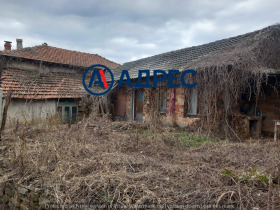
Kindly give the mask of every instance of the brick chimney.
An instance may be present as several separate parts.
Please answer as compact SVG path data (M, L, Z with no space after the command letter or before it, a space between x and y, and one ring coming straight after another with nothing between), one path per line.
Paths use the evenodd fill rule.
M3 50L11 50L12 45L10 44L13 42L7 41L3 41L5 42L4 47L5 49Z
M22 44L23 40L21 39L16 39L17 45L17 49L22 49L23 47L23 42Z

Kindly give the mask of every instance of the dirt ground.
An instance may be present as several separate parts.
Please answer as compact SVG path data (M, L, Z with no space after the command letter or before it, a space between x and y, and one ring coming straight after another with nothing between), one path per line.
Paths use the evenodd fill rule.
M163 128L156 132L150 132L144 124L121 122L112 122L102 119L90 118L72 126L55 124L44 124L17 126L7 129L4 137L0 144L0 184L12 180L27 186L42 187L59 204L88 203L99 205L114 205L144 208L153 208L230 209L278 209L280 201L279 173L280 167L280 144L269 139L251 140L244 142L232 142L194 133L188 133L182 129L174 128Z

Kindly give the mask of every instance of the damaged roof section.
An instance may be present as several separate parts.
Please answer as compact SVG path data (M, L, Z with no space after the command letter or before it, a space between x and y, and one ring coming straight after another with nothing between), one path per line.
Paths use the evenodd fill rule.
M3 89L3 95L7 94L8 90L11 90L13 93L12 98L35 99L40 99L63 98L81 98L86 95L86 93L82 85L81 78L76 74L68 74L57 72L51 72L47 74L37 74L32 71L20 70L10 70L8 69L3 71L2 76L2 82L1 86Z

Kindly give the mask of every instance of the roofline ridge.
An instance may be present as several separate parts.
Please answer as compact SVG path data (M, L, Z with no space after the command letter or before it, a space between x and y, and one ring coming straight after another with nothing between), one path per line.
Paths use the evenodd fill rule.
M44 46L44 44L40 45L39 46L45 47L49 47L57 49L64 50L72 52L75 52L83 54L92 55L103 58L104 59L116 64L121 65L111 60L101 56L100 55L86 52L82 52L77 50L71 50L59 47L56 47L49 45Z
M97 56L107 60L111 62L121 66L121 64L115 62L102 56L98 54L94 54Z
M25 47L21 49L15 49L8 51L0 51L1 53L1 55L12 57L19 57L25 58L26 57L18 56L17 53L17 52L22 53L20 52L24 52L27 50L33 50L37 52L35 53L40 53L35 50L39 49L46 48L51 48L57 50L61 50L66 51L72 53L78 53L82 55L94 56L94 57L103 59L107 62L109 62L113 65L118 65L116 68L122 64L120 64L115 62L99 55L85 52L83 52L75 50L71 50L53 46L47 45L43 43L43 44L29 47ZM62 64L64 63L58 63L53 61L43 60L41 61L45 62L58 64ZM37 60L39 59L36 59L27 58L25 59ZM77 67L82 67L84 66L77 65ZM63 64L65 65L72 65L74 64Z

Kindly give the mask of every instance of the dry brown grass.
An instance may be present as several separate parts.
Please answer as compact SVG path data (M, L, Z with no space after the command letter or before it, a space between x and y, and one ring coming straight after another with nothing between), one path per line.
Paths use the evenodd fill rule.
M171 208L175 205L231 205L235 208L248 209L255 207L263 208L279 208L279 172L280 148L278 143L255 141L251 143L207 142L197 147L185 147L180 139L181 132L172 128L165 128L156 133L149 132L143 124L120 122L111 122L104 120L90 118L75 125L55 125L42 124L35 126L21 126L16 130L11 130L5 134L4 139L0 144L0 158L6 165L5 172L0 181L12 180L31 187L43 187L59 204L76 203L135 205L145 204L164 205Z

